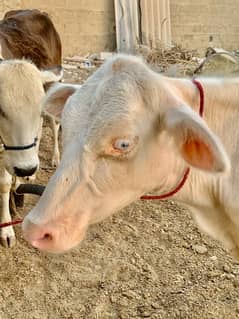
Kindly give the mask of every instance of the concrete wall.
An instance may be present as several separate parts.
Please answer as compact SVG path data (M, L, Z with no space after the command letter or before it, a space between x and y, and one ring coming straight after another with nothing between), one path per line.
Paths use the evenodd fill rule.
M213 35L213 45L217 47L222 47L229 50L234 49L239 49L239 0L170 0L171 21L172 35L172 41L175 43L180 44L184 47L192 49L199 49L204 50L209 44L209 37Z
M36 8L47 12L52 19L61 37L63 46L63 55L65 56L70 55L91 53L103 51L110 51L114 50L116 45L115 33L114 0L0 0L0 12L1 16L5 12L11 9L27 8L28 9Z
M8 10L16 8L37 8L45 11L49 13L62 39L64 56L68 55L92 53L102 51L110 51L115 49L116 45L114 8L114 0L0 0L0 15ZM172 39L173 43L181 44L183 47L191 49L199 49L202 53L209 44L209 37L213 35L213 45L227 49L239 49L239 0L169 0L171 16L171 25Z
M143 44L145 44L153 48L158 48L162 47L162 46L166 48L171 45L171 30L170 7L170 0L140 0L141 9L142 15L141 23L142 39Z

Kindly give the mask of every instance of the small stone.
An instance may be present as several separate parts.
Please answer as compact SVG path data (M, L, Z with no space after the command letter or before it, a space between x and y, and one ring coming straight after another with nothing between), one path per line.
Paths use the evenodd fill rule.
M128 298L134 299L132 298L137 298L137 294L133 291L129 291L131 290L127 291L123 291L122 294L124 296Z
M209 258L213 261L217 261L217 256L212 256Z
M152 296L151 295L149 292L145 292L144 294L143 292L143 297L146 299Z
M127 307L129 304L129 302L127 298L122 297L118 299L117 304L122 305L120 306Z
M223 267L223 271L227 273L231 273L231 269L226 263Z
M151 317L152 311L153 310L148 309L148 308L144 306L139 308L140 316L142 318L147 318Z
M190 244L189 244L186 242L185 241L182 245L183 248L189 249L191 247Z
M169 242L173 242L174 240L174 239L171 234L168 234L168 238L167 238Z
M146 311L142 313L141 312L141 316L144 318L150 318L151 316L151 312L147 311Z
M225 278L230 280L235 278L235 275L230 273L231 274L225 274Z
M234 279L233 284L233 285L235 288L239 288L239 280L238 279Z
M204 254L209 250L205 247L207 246L201 245L194 245L193 244L192 249L199 254Z
M152 304L151 302L151 307L154 309L159 309L160 307L160 305L158 303L154 302Z
M217 271L212 271L208 273L208 277L211 278L215 278L221 276L221 275L220 271L219 271L215 270Z
M115 303L117 300L116 296L112 295L111 297L110 295L110 299L112 303Z

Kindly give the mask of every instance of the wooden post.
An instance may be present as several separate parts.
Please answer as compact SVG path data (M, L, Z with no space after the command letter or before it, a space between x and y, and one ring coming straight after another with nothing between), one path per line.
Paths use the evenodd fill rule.
M162 48L160 47L166 48L170 47L171 43L171 32L170 9L170 0L139 0L141 5L142 22L141 26L142 32L142 39L143 44L153 49L158 48Z
M160 11L161 30L161 36L162 46L166 48L170 46L171 44L171 29L170 10L170 5L169 0L165 0L160 3L161 4Z
M139 27L138 22L139 24L138 13L138 0L114 0L115 8L116 31L117 49L118 52L135 53L135 49L136 49L139 43Z

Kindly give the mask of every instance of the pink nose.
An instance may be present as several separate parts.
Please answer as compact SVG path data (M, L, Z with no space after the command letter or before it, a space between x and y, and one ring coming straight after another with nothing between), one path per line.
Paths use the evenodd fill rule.
M27 218L25 218L22 226L24 238L29 242L32 246L41 250L52 252L58 252L59 248L57 244L57 230L55 230L51 228L47 225L38 225L33 223Z

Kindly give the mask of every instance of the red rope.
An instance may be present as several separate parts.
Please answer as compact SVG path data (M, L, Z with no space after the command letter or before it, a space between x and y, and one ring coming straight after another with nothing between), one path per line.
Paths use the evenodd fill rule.
M196 78L192 79L192 82L195 84L199 91L200 97L200 103L199 114L202 118L203 117L204 107L204 92L202 84L197 80L195 79Z
M174 195L176 193L182 188L186 181L190 171L190 168L187 168L184 174L182 179L179 184L175 187L175 189L165 194L159 195L145 195L140 197L141 200L152 200L161 200L169 197Z
M184 185L187 179L190 172L190 168L187 168L185 171L183 176L181 180L177 186L171 191L165 194L159 195L144 195L139 198L142 200L162 200L172 196L176 194ZM199 81L194 78L192 81L195 84L199 91L200 99L200 104L199 113L201 117L203 116L204 106L204 93L202 85Z
M21 221L23 220L19 219L14 221L4 223L0 223L0 228L6 227L19 224L23 222Z

